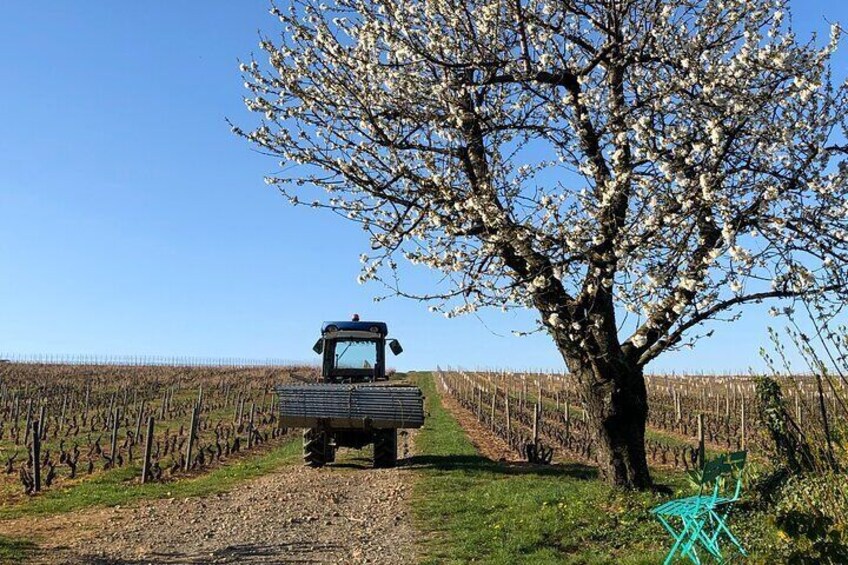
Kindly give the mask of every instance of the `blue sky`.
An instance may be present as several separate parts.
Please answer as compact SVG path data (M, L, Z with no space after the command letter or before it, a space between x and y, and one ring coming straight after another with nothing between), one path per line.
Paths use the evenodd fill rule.
M355 311L365 318L385 320L406 349L394 364L401 369L442 366L535 368L563 366L548 336L513 337L511 329L526 329L531 315L490 313L454 320L428 313L424 305L399 299L372 303L381 287L357 284L358 254L368 247L363 231L328 214L289 206L277 192L263 184L262 176L275 170L275 160L256 153L230 132L224 118L247 122L237 61L257 49L258 29L276 31L266 0L126 3L89 0L85 2L3 2L0 24L0 124L0 354L110 354L266 357L308 360L322 319L346 318ZM741 371L760 365L756 349L766 341L765 325L772 322L763 309L748 310L741 321L717 328L716 336L688 351L667 355L649 367L654 371ZM803 35L816 28L826 34L829 21L848 22L848 3L823 0L795 1L795 26ZM848 44L836 59L837 76L846 76Z

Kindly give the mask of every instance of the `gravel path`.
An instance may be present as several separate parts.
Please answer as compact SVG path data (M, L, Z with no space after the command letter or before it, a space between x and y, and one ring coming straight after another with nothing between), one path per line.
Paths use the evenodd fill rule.
M345 563L406 564L418 561L415 543L417 535L411 524L409 505L413 471L407 468L380 470L370 469L370 461L354 459L345 464L316 470L294 465L239 486L231 492L198 498L160 500L129 508L111 508L66 515L63 521L40 524L39 531L48 533L36 562L48 563L151 564L247 563L252 564L294 563Z

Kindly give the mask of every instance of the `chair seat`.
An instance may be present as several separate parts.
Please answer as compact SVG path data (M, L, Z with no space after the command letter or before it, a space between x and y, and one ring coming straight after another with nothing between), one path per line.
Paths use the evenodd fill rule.
M651 513L664 516L691 516L700 514L714 507L722 499L715 499L711 496L692 496L666 502L650 510Z

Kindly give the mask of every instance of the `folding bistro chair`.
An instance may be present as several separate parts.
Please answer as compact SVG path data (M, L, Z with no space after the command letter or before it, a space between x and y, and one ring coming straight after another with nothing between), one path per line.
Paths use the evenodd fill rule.
M701 531L701 545L721 562L725 560L719 544L721 537L726 537L742 556L747 556L747 553L739 541L732 533L727 525L727 519L734 503L738 501L741 493L742 477L747 455L747 451L737 451L723 457L728 468L719 478L720 486L720 492L725 496L720 496L709 510L711 533L706 528Z
M698 545L721 562L725 561L719 542L724 537L728 538L743 556L747 555L743 547L727 526L727 519L732 506L739 498L741 490L742 471L747 455L744 451L721 456L705 463L700 478L698 495L670 501L656 507L651 510L675 541L663 564L669 565L678 554L696 564L701 563L697 550Z

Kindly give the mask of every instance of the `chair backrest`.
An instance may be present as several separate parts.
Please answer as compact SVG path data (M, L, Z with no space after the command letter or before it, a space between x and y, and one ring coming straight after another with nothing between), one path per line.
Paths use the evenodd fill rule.
M743 472L747 457L747 451L743 450L727 454L726 459L729 470L729 475L736 480L731 500L738 500L741 491Z
M727 466L723 457L719 457L705 462L702 470L700 483L702 487L714 484L717 479L727 470Z
M703 498L711 485L712 485L710 496L711 500L707 504L712 505L718 497L719 489L720 477L725 470L726 465L722 458L716 458L705 462L701 472L699 490L698 506L706 502Z
M728 454L724 454L705 462L700 479L700 489L702 495L707 487L712 486L712 496L714 501L721 495L732 500L737 500L741 491L742 473L747 457L747 451L736 451Z

